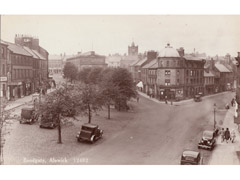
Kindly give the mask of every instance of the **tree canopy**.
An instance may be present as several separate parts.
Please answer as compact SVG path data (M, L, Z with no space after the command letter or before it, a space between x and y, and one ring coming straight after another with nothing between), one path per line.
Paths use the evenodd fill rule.
M74 80L76 80L78 75L78 71L77 67L73 64L69 62L67 62L64 67L63 70L64 78L68 78L71 82Z

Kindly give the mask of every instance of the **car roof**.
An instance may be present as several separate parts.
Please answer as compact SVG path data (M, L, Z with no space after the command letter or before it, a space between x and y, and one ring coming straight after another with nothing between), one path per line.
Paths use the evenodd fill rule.
M188 156L195 157L196 158L200 153L196 151L190 150L186 150L183 152L183 156Z
M84 123L86 124L83 124L83 126L91 128L95 128L99 126L97 125L88 123Z
M209 130L205 130L204 132L203 130L203 134L212 135L214 134L214 131Z
M22 110L34 110L34 107L23 107Z

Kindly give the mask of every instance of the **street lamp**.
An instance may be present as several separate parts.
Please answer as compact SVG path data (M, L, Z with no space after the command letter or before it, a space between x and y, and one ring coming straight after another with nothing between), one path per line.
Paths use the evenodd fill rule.
M214 103L214 131L216 127L216 120L215 115L216 117L215 113L216 115L216 103Z

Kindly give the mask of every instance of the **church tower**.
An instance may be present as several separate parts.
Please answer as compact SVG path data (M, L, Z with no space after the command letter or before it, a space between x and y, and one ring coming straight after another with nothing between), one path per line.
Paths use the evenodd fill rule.
M135 46L134 42L132 42L131 46L128 46L128 56L138 56L138 46Z

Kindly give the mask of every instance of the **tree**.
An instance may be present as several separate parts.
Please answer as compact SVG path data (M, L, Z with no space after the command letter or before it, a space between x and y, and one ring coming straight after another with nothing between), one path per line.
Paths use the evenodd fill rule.
M131 97L135 98L137 97L137 93L135 83L134 85L133 79L131 74L127 69L121 68L116 68L118 69L114 69L112 76L114 84L118 89L118 93L116 95L114 99L115 100L115 104L119 111L122 109L128 109L127 102Z
M77 67L73 64L69 62L67 62L64 67L63 70L64 78L66 78L70 79L70 80L72 84L72 81L77 79L78 71Z
M103 100L101 96L101 93L98 86L93 84L78 84L75 89L79 94L80 105L81 104L79 111L85 116L88 116L88 123L91 123L92 115L92 113L97 112L97 111L102 109L102 105L104 104Z
M46 95L43 101L40 105L37 113L41 115L39 116L44 118L42 120L49 122L53 122L52 121L56 123L58 128L58 143L62 143L61 132L61 126L63 119L68 115L66 114L70 111L75 111L77 115L79 112L78 110L80 105L79 101L79 97L75 90L73 85L64 84L51 93Z
M81 70L80 70L78 74L78 80L79 80L83 83L88 84L89 82L88 77L91 70L91 68L85 68Z
M115 85L113 77L113 70L111 69L107 69L103 71L102 70L102 75L99 77L101 77L100 82L101 94L102 98L107 106L108 110L108 119L110 119L110 108L111 104L115 101L116 95L119 94L119 90L118 86Z

